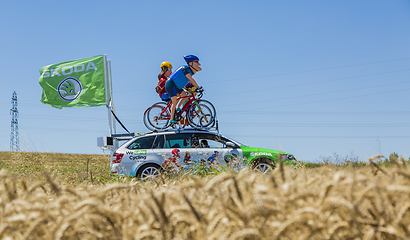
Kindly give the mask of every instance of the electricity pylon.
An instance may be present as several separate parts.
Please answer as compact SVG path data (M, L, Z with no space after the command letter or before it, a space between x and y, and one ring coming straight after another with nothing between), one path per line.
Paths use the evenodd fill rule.
M14 90L12 97L11 104L12 102L12 107L10 110L10 115L12 115L11 126L10 146L10 151L14 151L18 152L20 151L19 140L18 122L17 118L18 118L17 99L17 94Z

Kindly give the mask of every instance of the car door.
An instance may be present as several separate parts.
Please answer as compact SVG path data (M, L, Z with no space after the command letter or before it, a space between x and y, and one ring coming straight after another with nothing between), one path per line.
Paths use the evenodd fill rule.
M229 166L238 165L238 161L242 160L242 152L239 147L234 143L223 137L217 134L204 132L205 133L196 133L195 138L198 142L197 149L196 147L197 155L202 161L206 161L209 165L213 161L214 161L221 166L225 167L229 165Z
M192 158L196 158L196 152L192 145L192 138L193 134L189 133L174 133L172 134L165 134L158 136L154 143L153 151L158 157L162 164L166 160L170 158L175 158L179 166L184 166L184 160L188 161ZM172 151L176 149L180 152L176 154L177 151Z

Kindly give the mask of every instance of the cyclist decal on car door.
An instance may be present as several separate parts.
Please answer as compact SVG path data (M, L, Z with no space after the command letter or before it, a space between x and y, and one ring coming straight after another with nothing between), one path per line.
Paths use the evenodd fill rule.
M188 161L188 159L192 161L197 157L197 153L192 145L192 134L186 133L188 134L167 134L158 137L158 138L154 143L154 147L153 151L157 154L158 157L161 162L161 164L166 161L170 158L175 156L173 152L175 149L179 150L179 157L175 159L177 164L180 166L184 166L185 165L184 161Z
M162 168L163 166L164 170L174 172L179 172L180 170L180 166L178 163L178 161L180 157L180 150L178 149L174 149L171 151L172 155L172 156L168 158L162 163Z

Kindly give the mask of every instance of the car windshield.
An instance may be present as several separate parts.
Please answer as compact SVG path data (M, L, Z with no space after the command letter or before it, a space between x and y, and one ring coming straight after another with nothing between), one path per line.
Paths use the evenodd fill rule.
M222 137L234 143L235 143L240 146L248 146L237 141L222 135L219 135Z
M199 132L194 134L195 138L192 139L192 146L194 147L207 148L222 148L226 147L227 142L231 142L238 146L238 147L244 145L240 143L231 139L225 137L219 134L212 133L208 132Z

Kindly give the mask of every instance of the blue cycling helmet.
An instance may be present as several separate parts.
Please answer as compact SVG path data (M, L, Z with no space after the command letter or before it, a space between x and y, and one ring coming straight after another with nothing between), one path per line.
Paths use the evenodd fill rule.
M191 62L192 61L199 61L199 58L197 56L193 55L185 55L184 58L187 63Z

